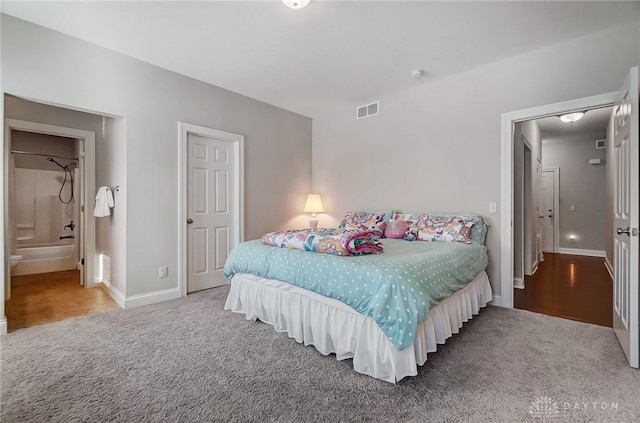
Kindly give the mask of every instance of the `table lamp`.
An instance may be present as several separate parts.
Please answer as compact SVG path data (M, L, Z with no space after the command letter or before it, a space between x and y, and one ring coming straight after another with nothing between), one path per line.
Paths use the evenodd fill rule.
M309 221L310 230L311 229L315 231L317 229L318 221L316 213L320 213L324 212L324 210L320 194L309 194L306 200L304 208L304 213L311 213Z

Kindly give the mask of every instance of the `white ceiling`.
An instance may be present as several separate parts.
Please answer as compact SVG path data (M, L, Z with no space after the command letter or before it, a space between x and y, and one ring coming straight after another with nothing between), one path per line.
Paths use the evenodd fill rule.
M612 107L606 107L587 111L583 118L572 125L562 122L557 116L553 116L536 120L541 132L543 142L550 142L579 140L592 141L598 139L604 139L606 135L606 130L612 111Z
M61 2L1 1L1 12L59 31L136 58L311 117L338 103L364 104L382 95L405 89L527 51L633 20L640 16L640 2L462 2L384 1L366 2L313 0L306 9L291 10L277 0L266 1L144 2ZM418 81L410 76L409 70L421 67L428 73Z

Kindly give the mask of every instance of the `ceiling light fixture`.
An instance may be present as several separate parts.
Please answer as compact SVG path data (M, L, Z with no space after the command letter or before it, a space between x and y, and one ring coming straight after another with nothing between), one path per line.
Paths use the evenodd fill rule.
M567 123L572 124L578 121L584 117L585 113L586 112L575 112L573 113L572 113L561 115L559 117L561 121Z
M292 9L300 9L306 7L310 2L310 0L281 0L286 6Z
M411 70L410 75L416 78L418 78L424 75L424 71L421 69L414 69L415 70Z

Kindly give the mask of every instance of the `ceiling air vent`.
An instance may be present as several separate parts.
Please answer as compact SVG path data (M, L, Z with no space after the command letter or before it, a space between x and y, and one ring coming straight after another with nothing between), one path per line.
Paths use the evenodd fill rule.
M369 104L357 107L357 116L356 114L357 119L361 119L372 116L377 115L379 112L379 102L374 102Z
M602 139L600 140L596 140L595 143L595 148L598 149L606 149L606 139Z

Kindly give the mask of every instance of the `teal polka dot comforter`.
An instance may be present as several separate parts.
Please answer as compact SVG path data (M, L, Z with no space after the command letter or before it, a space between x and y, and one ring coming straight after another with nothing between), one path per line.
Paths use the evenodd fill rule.
M486 247L478 243L406 241L385 238L381 240L385 251L381 254L345 257L316 253L300 250L268 246L257 240L242 243L232 250L225 265L224 272L228 282L237 273L250 273L264 278L280 280L343 302L364 315L372 317L394 346L400 351L413 343L418 324L426 318L430 308L464 287L476 277L488 264Z

